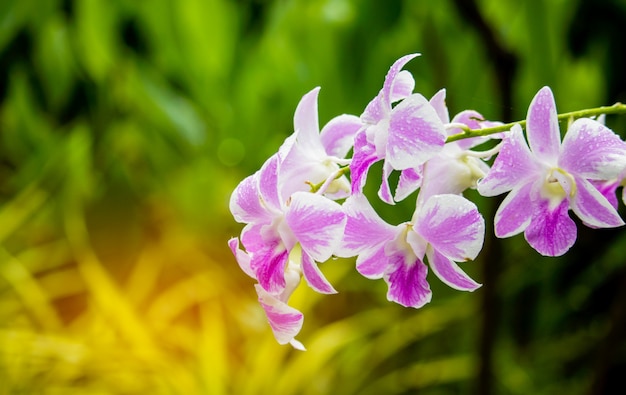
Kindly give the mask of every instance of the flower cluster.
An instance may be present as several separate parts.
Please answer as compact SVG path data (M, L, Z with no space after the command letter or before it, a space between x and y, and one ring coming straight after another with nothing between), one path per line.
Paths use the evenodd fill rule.
M428 99L414 91L415 83L411 74L403 68L417 53L399 58L391 67L377 96L368 103L361 116L341 115L332 119L320 130L317 113L318 87L304 95L294 113L294 132L257 172L243 180L231 195L230 209L236 221L245 224L240 236L230 239L228 244L242 270L259 283L254 286L278 343L305 349L295 338L303 324L303 314L288 304L290 296L303 278L314 291L327 294L336 292L317 265L334 257L356 257L356 270L369 279L383 279L388 285L387 299L404 306L418 308L431 301L431 292L427 278L429 268L440 281L455 289L472 292L481 286L460 268L459 263L475 259L482 248L485 230L484 221L475 204L462 195L467 188L476 189L483 197L508 193L494 216L496 237L510 237L523 232L528 244L543 256L563 255L576 241L576 226L569 213L570 209L585 225L594 228L618 227L624 224L617 212L616 188L623 184L626 177L626 144L600 121L587 117L571 121L562 141L554 97L549 87L542 88L530 103L526 121L507 125L486 119L477 111L464 110L451 119L445 103L445 89ZM377 198L391 205L417 192L415 211L409 220L400 224L389 224L378 215L363 192L369 168L380 160L383 168ZM399 171L398 183L393 192L389 180L392 171ZM480 152L477 147L493 139L502 141Z

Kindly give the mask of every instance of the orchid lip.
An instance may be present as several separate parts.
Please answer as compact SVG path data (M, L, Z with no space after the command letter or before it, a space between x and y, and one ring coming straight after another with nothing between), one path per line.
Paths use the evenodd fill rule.
M557 197L561 199L566 197L573 198L576 193L576 182L573 176L566 171L560 168L553 168L548 171L542 190L546 197L552 198ZM562 186L565 181L569 187L569 192Z

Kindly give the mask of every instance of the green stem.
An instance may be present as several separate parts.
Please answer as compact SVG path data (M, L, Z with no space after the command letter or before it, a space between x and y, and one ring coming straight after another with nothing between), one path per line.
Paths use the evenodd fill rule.
M611 106L605 106L559 114L558 117L559 122L565 120L596 116L604 114L626 114L626 105L621 103L617 103ZM510 130L513 126L518 125L525 127L527 121L523 120L493 127L478 129L463 128L463 132L448 137L446 143L456 141L467 138L487 136L493 134Z

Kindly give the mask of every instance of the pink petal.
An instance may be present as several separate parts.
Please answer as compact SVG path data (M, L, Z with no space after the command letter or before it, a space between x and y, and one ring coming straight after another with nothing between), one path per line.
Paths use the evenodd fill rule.
M626 145L619 136L599 122L586 118L580 118L571 125L564 138L559 165L570 173L578 175L587 179L609 180L618 177L626 167Z
M392 84L392 89L390 98L390 102L393 103L403 99L411 95L415 86L415 82L413 77L411 73L405 70L401 70L396 76Z
M551 209L549 200L542 200L535 206L531 222L524 232L525 237L528 242L536 251L545 256L558 256L562 255L569 250L576 240L576 226L573 220L568 216L569 201L565 199L557 206Z
M352 194L356 194L361 193L366 182L368 171L372 164L380 160L380 159L376 153L376 148L367 141L367 137L365 131L363 131L358 133L355 139L354 152L350 168L351 184Z
M481 114L474 110L464 110L453 117L452 123L461 123L467 126L471 129L481 129L481 124L484 120L484 118ZM461 130L456 130L453 134L461 133Z
M282 202L279 195L278 182L278 167L279 159L278 155L273 155L267 160L259 171L258 186L262 201L268 208L277 212L281 211Z
M451 122L454 123L463 123L471 129L477 130L482 128L482 122L484 122L484 118L479 112L472 110L465 110L455 115ZM473 138L463 139L456 142L456 143L461 149L466 150L487 141L490 137L477 137ZM449 134L457 134L463 131L459 129L449 130Z
M239 239L236 237L229 239L228 244L232 252L235 257L237 262L244 273L251 277L257 279L251 267L250 263L250 259L249 255L239 248Z
M296 238L300 242L302 249L308 253L317 261L325 261L331 257L341 242L346 222L346 217L341 206L337 203L323 196L304 192L297 192L292 195L290 204L285 215L286 222Z
M235 220L240 223L263 222L271 221L271 216L266 207L261 204L258 187L258 173L247 177L236 187L231 196L229 204L229 208Z
M431 269L440 280L452 288L463 291L473 291L479 288L481 284L477 283L458 267L458 265L450 259L432 248L428 248L427 251L428 261Z
M379 245L395 238L395 227L382 220L371 206L364 195L363 194L353 195L346 200L342 206L347 218L343 239L335 255L343 257L351 257L365 252L371 249L376 251Z
M391 194L389 183L389 177L393 169L386 159L383 164L382 179L381 185L379 189L378 194L379 198L387 204L394 205L395 203Z
M268 292L274 294L278 294L282 292L286 285L284 273L289 253L278 239L267 243L266 247L251 254L250 266L261 286Z
M302 256L302 273L304 277L307 282L311 287L314 291L324 294L333 294L337 292L328 281L321 272L316 264L310 255L303 251Z
M590 226L598 228L609 228L624 225L624 223L616 210L606 198L588 181L579 177L575 177L577 188L576 193L571 201L571 208L578 217Z
M252 254L261 249L265 248L266 244L266 237L269 239L278 239L278 235L274 234L266 235L272 231L269 229L268 224L257 223L246 224L241 233L241 242L248 254Z
M394 199L397 201L402 201L412 193L418 189L422 184L422 166L416 168L409 168L401 171L400 176L397 187L395 193Z
M426 279L428 269L424 263L412 254L406 255L399 251L389 256L390 267L386 279L389 286L387 296L388 300L395 302L403 306L408 307L418 308L423 306L431 300L432 294L428 283Z
M292 344L296 348L300 348L302 344L294 340L296 335L300 332L303 322L303 314L265 291L261 286L255 285L256 290L259 302L264 310L268 319L271 328L276 339L279 344Z
M529 107L527 118L526 130L530 147L533 153L539 158L551 164L555 164L559 154L560 146L560 136L556 106L552 92L549 87L543 87L534 97Z
M277 153L279 159L279 163L283 163L282 162L288 153L289 153L293 146L296 142L297 132L294 131L291 135L286 138L279 148L279 149Z
M391 109L391 106L382 99L382 90L376 97L369 102L364 111L360 117L362 123L371 125L375 125L387 116Z
M590 181L595 188L607 199L613 208L618 209L618 201L616 191L620 184L619 180L607 181L595 181Z
M487 175L479 182L477 188L480 194L484 196L495 196L511 190L517 186L526 183L532 178L536 178L541 170L540 166L530 151L524 139L521 127L515 125L508 136L502 143L500 151Z
M474 259L480 251L483 243L485 227L483 218L478 211L476 205L462 196L449 194L431 196L418 211L414 226L414 230L440 253L456 261L462 261Z
M396 171L419 166L441 151L445 143L446 133L442 122L434 109L424 97L418 94L414 94L397 105L392 111L389 126L386 154L386 158Z
M431 105L432 105L441 121L445 124L450 122L449 112L445 102L446 96L446 90L441 88L429 101Z
M391 108L391 103L394 101L393 98L397 98L398 92L394 96L394 84L403 67L411 60L420 55L416 53L412 54L406 55L395 61L389 70L385 78L383 87L381 91L382 95L382 100L384 104L387 108ZM401 82L400 84L402 87L403 85Z
M510 237L523 231L530 224L533 207L533 202L530 195L534 183L530 182L529 183L520 185L511 191L502 202L497 211L494 219L495 225L495 235L500 238Z
M318 120L318 108L317 101L320 88L318 86L303 96L296 109L294 117L294 129L298 134L298 139L303 146L318 151L324 151L320 140L319 134L320 132Z
M360 119L353 115L343 114L332 119L323 127L320 133L320 138L327 154L339 158L345 158L351 148L353 147L356 134L363 125Z
M385 252L385 243L381 243L376 245L375 245L359 254L356 261L356 268L359 273L365 277L371 279L377 279L382 278L386 271L388 266L388 258Z

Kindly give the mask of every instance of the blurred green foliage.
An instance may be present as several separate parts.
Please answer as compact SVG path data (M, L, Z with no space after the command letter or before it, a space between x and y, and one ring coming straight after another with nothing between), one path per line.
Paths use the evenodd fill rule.
M625 234L619 230L593 231L580 227L579 243L569 255L555 259L541 258L518 238L494 241L490 228L483 256L463 267L486 286L474 294L460 294L433 281L434 302L417 312L386 303L384 284L359 278L349 261L330 262L321 266L341 294L324 298L301 286L292 302L307 315L301 338L310 351L299 353L276 344L257 304L250 279L240 272L225 243L240 230L227 211L229 193L242 178L255 171L292 131L293 110L303 94L320 85L320 122L342 113L359 114L380 88L388 67L401 55L418 51L424 55L406 66L416 78L416 90L428 97L445 86L451 114L472 107L491 119L509 121L524 118L529 101L540 86L551 85L561 112L626 101L626 48L620 32L626 22L626 4L620 0L585 1L415 0L378 2L362 0L143 0L3 0L0 4L0 393L195 394L406 394L496 393L501 394L607 393L618 383L626 362L625 328L626 296ZM401 222L410 214L410 202L385 213ZM475 197L490 223L494 203ZM626 119L607 120L624 137Z

